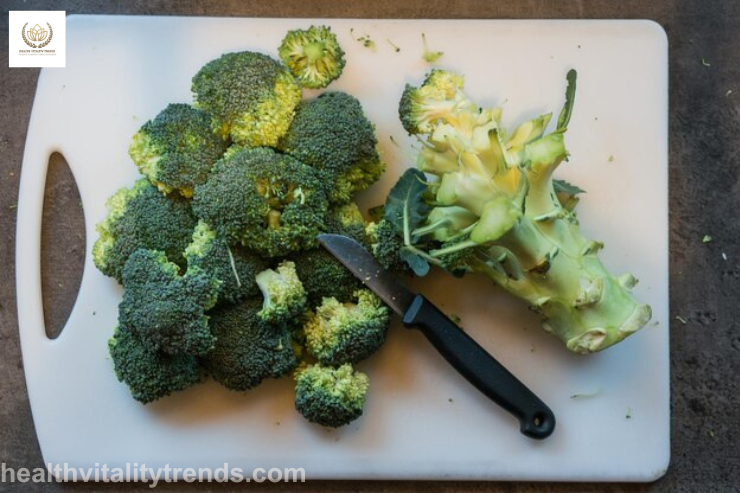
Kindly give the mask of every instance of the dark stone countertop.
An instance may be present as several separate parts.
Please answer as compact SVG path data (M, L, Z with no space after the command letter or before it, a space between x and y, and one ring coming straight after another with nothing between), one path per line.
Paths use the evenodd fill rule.
M0 462L13 469L43 467L26 391L18 335L14 261L15 209L24 144L39 69L8 69L8 10L66 10L68 14L162 14L267 17L485 18L643 18L657 20L667 31L670 45L670 249L671 317L681 316L687 323L675 322L671 326L672 460L666 476L652 484L581 484L454 482L318 481L305 484L253 484L249 487L261 490L424 492L476 491L533 492L699 492L740 492L740 414L738 408L740 361L740 244L740 188L740 9L740 3L731 1L589 1L555 2L452 1L424 0L359 2L301 1L158 1L149 2L6 0L0 23L3 45L0 78L0 232L0 376ZM82 222L76 188L60 158L51 161L46 191L45 224L42 235L44 244L55 244L43 250L45 309L48 325L55 327L63 324L77 290L68 288L78 280L83 255ZM102 485L90 484L63 485L26 483L23 490L102 489ZM223 490L218 485L179 485L175 488ZM114 486L118 490L149 490L145 484ZM0 491L16 491L21 485L1 483ZM705 233L713 236L711 244L701 243Z

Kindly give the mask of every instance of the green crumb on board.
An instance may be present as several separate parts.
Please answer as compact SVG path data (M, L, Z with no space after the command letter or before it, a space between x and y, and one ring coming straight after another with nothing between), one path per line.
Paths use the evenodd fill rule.
M710 429L707 433L710 438L715 438L716 434L714 430Z
M373 50L376 46L375 42L372 40L368 34L362 36L356 37L354 33L353 27L350 31L353 38L354 39L365 47Z
M632 408L630 407L628 407L627 410L625 417L627 420L631 420L633 416L632 412Z
M712 242L713 240L712 236L708 235L705 235L702 239L702 243L707 244Z
M730 89L728 89L725 94L725 97L728 97L734 92Z
M401 48L391 41L392 40L386 38L387 43L391 46L396 53L400 52L401 50Z
M687 320L685 319L679 315L678 315L674 318L683 324L685 325L687 324Z
M582 399L587 398L594 397L600 394L601 393L601 389L600 387L596 387L595 389L591 391L573 394L569 397L572 399Z
M607 159L608 162L613 162L614 160L614 155L609 155Z
M450 320L454 322L458 327L461 326L462 319L461 318L459 315L453 313L449 315Z
M429 63L433 63L439 60L443 56L444 52L440 51L430 51L428 48L425 33L422 33L421 36L422 36L424 51L422 57L425 61Z
M701 60L702 65L706 67L710 67L711 65L709 61L706 58L702 57Z

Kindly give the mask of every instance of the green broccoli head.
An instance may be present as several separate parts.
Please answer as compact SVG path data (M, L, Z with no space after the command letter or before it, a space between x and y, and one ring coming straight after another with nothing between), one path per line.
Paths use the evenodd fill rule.
M204 182L213 164L219 159L226 149L226 142L211 131L210 118L207 114L186 104L170 104L153 119L145 123L134 136L129 147L129 155L142 173L165 194L176 190L185 197L191 197L194 185Z
M330 27L322 26L312 26L307 30L292 30L287 33L280 46L278 52L280 59L286 64L298 81L300 85L306 88L317 89L325 88L334 80L340 77L345 65L344 53Z
M200 359L202 365L217 382L230 390L245 391L255 387L267 378L278 378L292 371L299 362L294 351L290 330L287 325L278 325L266 323L258 314L263 306L258 299L249 298L237 304L219 307L210 313L210 328L216 339L215 348Z
M197 267L190 268L181 276L177 265L168 261L164 252L140 249L132 253L125 265L123 272L124 296L119 306L119 322L122 327L135 333L150 351L161 351L170 354L186 354L201 355L206 353L213 347L214 339L209 329L205 311L213 307L217 299L220 281L207 272Z
M211 225L231 243L238 241L258 254L269 257L282 256L301 249L315 247L317 235L325 230L326 213L328 206L323 187L315 170L288 156L279 154L269 148L254 148L237 151L216 164L206 182L196 187L193 199L193 208L197 216Z
M264 54L246 51L225 54L219 58L211 61L202 67L192 80L192 88L196 107L205 111L211 115L211 124L213 131L224 138L230 137L234 142L249 146L274 146L287 130L292 120L295 108L301 99L301 90L290 71L279 62Z
M283 151L320 171L330 201L337 203L348 202L353 194L366 188L379 179L385 168L377 150L377 142L373 125L366 117L359 101L351 95L341 92L328 92L298 105L293 123L279 145Z
M364 245L367 244L365 234L366 222L356 203L350 202L348 203L335 205L330 208L327 218L327 231L331 233L347 236Z
M118 380L126 384L133 398L142 403L147 404L178 391L183 390L202 381L203 373L193 356L184 354L170 355L152 350L142 343L140 339L130 331L124 328L117 327L112 338L108 341L108 348Z
M354 292L352 302L341 303L334 298L325 298L304 327L307 349L313 355L323 364L335 365L362 361L376 352L384 342L390 319L389 310L376 295L366 288Z
M361 282L329 252L322 248L300 251L291 257L296 266L296 271L305 288L308 299L308 306L313 307L319 306L324 298L334 298L341 302L351 301L354 292L362 287Z
M286 323L299 316L305 311L307 298L304 288L296 273L296 265L291 261L282 261L275 270L267 269L257 274L256 283L263 295L263 307L257 315L267 322L279 324Z
M317 364L308 366L296 372L296 390L295 405L298 412L311 422L330 427L339 427L354 421L362 415L369 383L367 376L359 371L354 371L351 365L345 364L337 368Z
M219 290L217 303L235 303L246 297L256 295L259 291L254 277L269 266L265 259L239 245L229 245L226 240L207 224L200 220L192 235L192 241L185 250L185 257L187 261L188 267L197 267L211 274L221 282Z
M120 190L107 200L108 216L95 227L100 236L93 246L93 260L97 268L106 275L122 281L122 272L127 259L136 249L141 248L163 251L174 262L184 265L185 261L182 254L189 242L196 220L192 213L189 202L181 197L166 197L145 178L138 180L132 188Z

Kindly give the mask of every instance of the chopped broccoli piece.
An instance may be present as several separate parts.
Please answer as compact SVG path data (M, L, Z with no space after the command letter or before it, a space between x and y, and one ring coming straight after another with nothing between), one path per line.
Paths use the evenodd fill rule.
M374 250L391 261L401 258L419 275L435 264L457 274L468 272L484 274L508 291L522 299L543 316L545 329L559 337L569 350L579 353L600 351L622 340L645 325L651 317L650 307L637 301L630 292L636 281L631 275L612 276L596 255L602 244L583 236L573 210L579 188L553 179L553 173L567 156L564 140L574 103L576 72L568 72L565 102L554 131L545 133L552 114L545 114L524 123L509 133L501 127L501 108L481 109L464 94L462 77L442 70L432 70L420 87L406 86L399 105L399 115L404 128L411 134L419 135L423 144L418 152L419 170L407 170L391 192L384 208L384 219L375 229ZM396 239L389 238L388 229L395 231Z
M100 236L93 246L93 260L96 266L103 274L113 277L121 282L123 269L127 259L135 249L142 248L164 251L168 258L179 265L184 265L185 261L182 254L189 242L196 220L193 215L188 201L180 197L166 197L145 178L138 180L132 188L120 190L107 200L108 216L95 227Z
M373 255L384 268L398 274L408 274L412 272L408 265L401 256L405 246L403 238L389 221L383 219L378 222L371 222L366 227L366 236L370 246L370 251Z
M350 201L354 193L365 189L379 179L385 168L378 153L373 124L366 117L359 101L351 95L341 92L327 92L313 99L302 102L298 105L293 123L279 145L280 149L321 172L327 196L331 202L342 203Z
M326 87L340 76L345 65L344 53L330 27L322 26L312 26L307 30L292 30L287 33L279 48L279 57L291 71L298 81L300 85L306 88L319 89Z
M254 388L267 378L278 378L292 371L299 364L293 346L290 331L286 325L277 325L266 323L258 314L262 307L261 301L249 298L237 304L220 307L210 312L210 328L216 339L215 348L200 359L202 365L217 382L230 390L243 391Z
M278 61L264 54L246 51L225 54L203 66L191 81L196 107L205 111L211 115L212 130L225 139L230 136L236 143L249 146L274 146L287 130L293 117L295 108L301 98L301 90L290 71Z
M191 267L181 276L177 265L169 261L163 252L143 249L138 249L130 256L123 269L123 298L119 306L119 322L121 326L137 335L149 350L165 352L169 354L184 354L203 355L213 347L214 339L208 327L208 318L204 312L213 307L217 299L220 281L198 267Z
M306 291L309 307L318 307L324 298L334 298L341 302L350 301L354 292L362 287L361 282L329 252L322 248L300 251L290 258L295 262L297 275L301 280Z
M365 235L366 222L356 203L350 201L349 203L336 205L330 208L327 218L327 231L331 233L347 236L364 245L367 243Z
M354 371L351 365L345 364L337 368L318 364L305 367L296 372L295 405L298 412L311 422L330 427L339 427L354 421L362 415L369 383L367 376L362 372Z
M288 156L279 154L268 148L254 148L241 150L218 162L205 183L196 187L193 199L193 209L198 217L212 226L231 243L239 241L246 247L264 256L273 257L283 256L295 251L316 246L316 236L325 230L326 212L329 206L316 170Z
M439 60L443 56L444 52L440 51L432 51L428 49L425 33L422 33L423 49L423 53L422 57L425 61L429 63L433 63Z
M263 307L257 315L264 320L273 323L286 323L300 316L305 310L307 298L304 288L296 273L295 264L291 261L282 261L275 270L267 269L257 274L256 283L263 295Z
M341 303L334 298L325 298L304 327L307 349L323 364L335 365L362 361L376 352L384 342L390 319L389 310L376 295L366 288L354 292L352 302Z
M255 279L256 274L268 267L268 262L261 257L239 245L229 245L225 239L203 221L199 221L192 236L192 241L185 250L185 256L189 267L197 267L211 274L221 281L217 303L234 303L248 296L255 296L259 291Z
M296 271L303 284L307 294L310 308L319 306L325 297L335 298L342 303L350 301L354 292L362 287L362 283L330 253L322 248L300 251L290 256L296 266ZM333 206L329 211L327 233L341 234L352 238L362 244L367 244L365 237L365 220L354 202Z
M213 164L219 159L226 149L226 142L211 131L210 118L207 114L186 104L170 104L153 119L144 124L134 136L129 148L129 155L142 173L165 194L176 190L185 197L191 197L194 185L204 182Z
M115 374L119 380L127 385L133 398L142 403L147 404L178 391L183 390L202 381L203 374L194 357L187 354L169 355L154 351L145 346L140 339L131 332L123 328L117 327L108 343L109 352L114 365Z

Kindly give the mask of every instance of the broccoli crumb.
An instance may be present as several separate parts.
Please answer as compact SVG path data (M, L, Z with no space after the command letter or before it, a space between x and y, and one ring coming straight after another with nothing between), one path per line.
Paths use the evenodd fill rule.
M678 315L674 318L683 324L684 325L686 325L688 321L679 315Z
M452 321L459 327L461 326L462 320L460 316L456 314L453 313L449 315L450 320Z
M368 34L362 35L364 36L355 37L354 28L351 28L350 31L351 36L358 42L362 44L366 48L373 49L377 48L375 43Z
M728 97L734 92L730 89L728 89L725 94L725 97Z
M448 402L451 403L453 402L453 399L452 398L448 398Z
M573 394L569 397L572 399L578 399L594 397L600 394L602 389L600 387L596 387L594 390L587 392Z
M631 420L633 416L632 413L632 408L630 407L628 407L627 410L625 417L627 420Z
M401 48L391 41L390 39L386 38L387 43L393 48L393 50L397 53L401 51Z
M716 434L714 430L710 429L709 431L708 429L707 435L711 438L715 438Z
M608 162L613 162L614 160L614 155L609 155L607 159Z
M444 52L440 51L430 51L428 48L425 33L422 33L421 36L422 36L424 51L422 57L425 61L429 63L433 63L439 60L443 56Z
M702 239L702 243L707 244L712 242L713 240L712 236L708 235L704 235L704 236Z
M709 61L706 58L702 57L701 60L701 64L706 67L710 67L711 65Z

